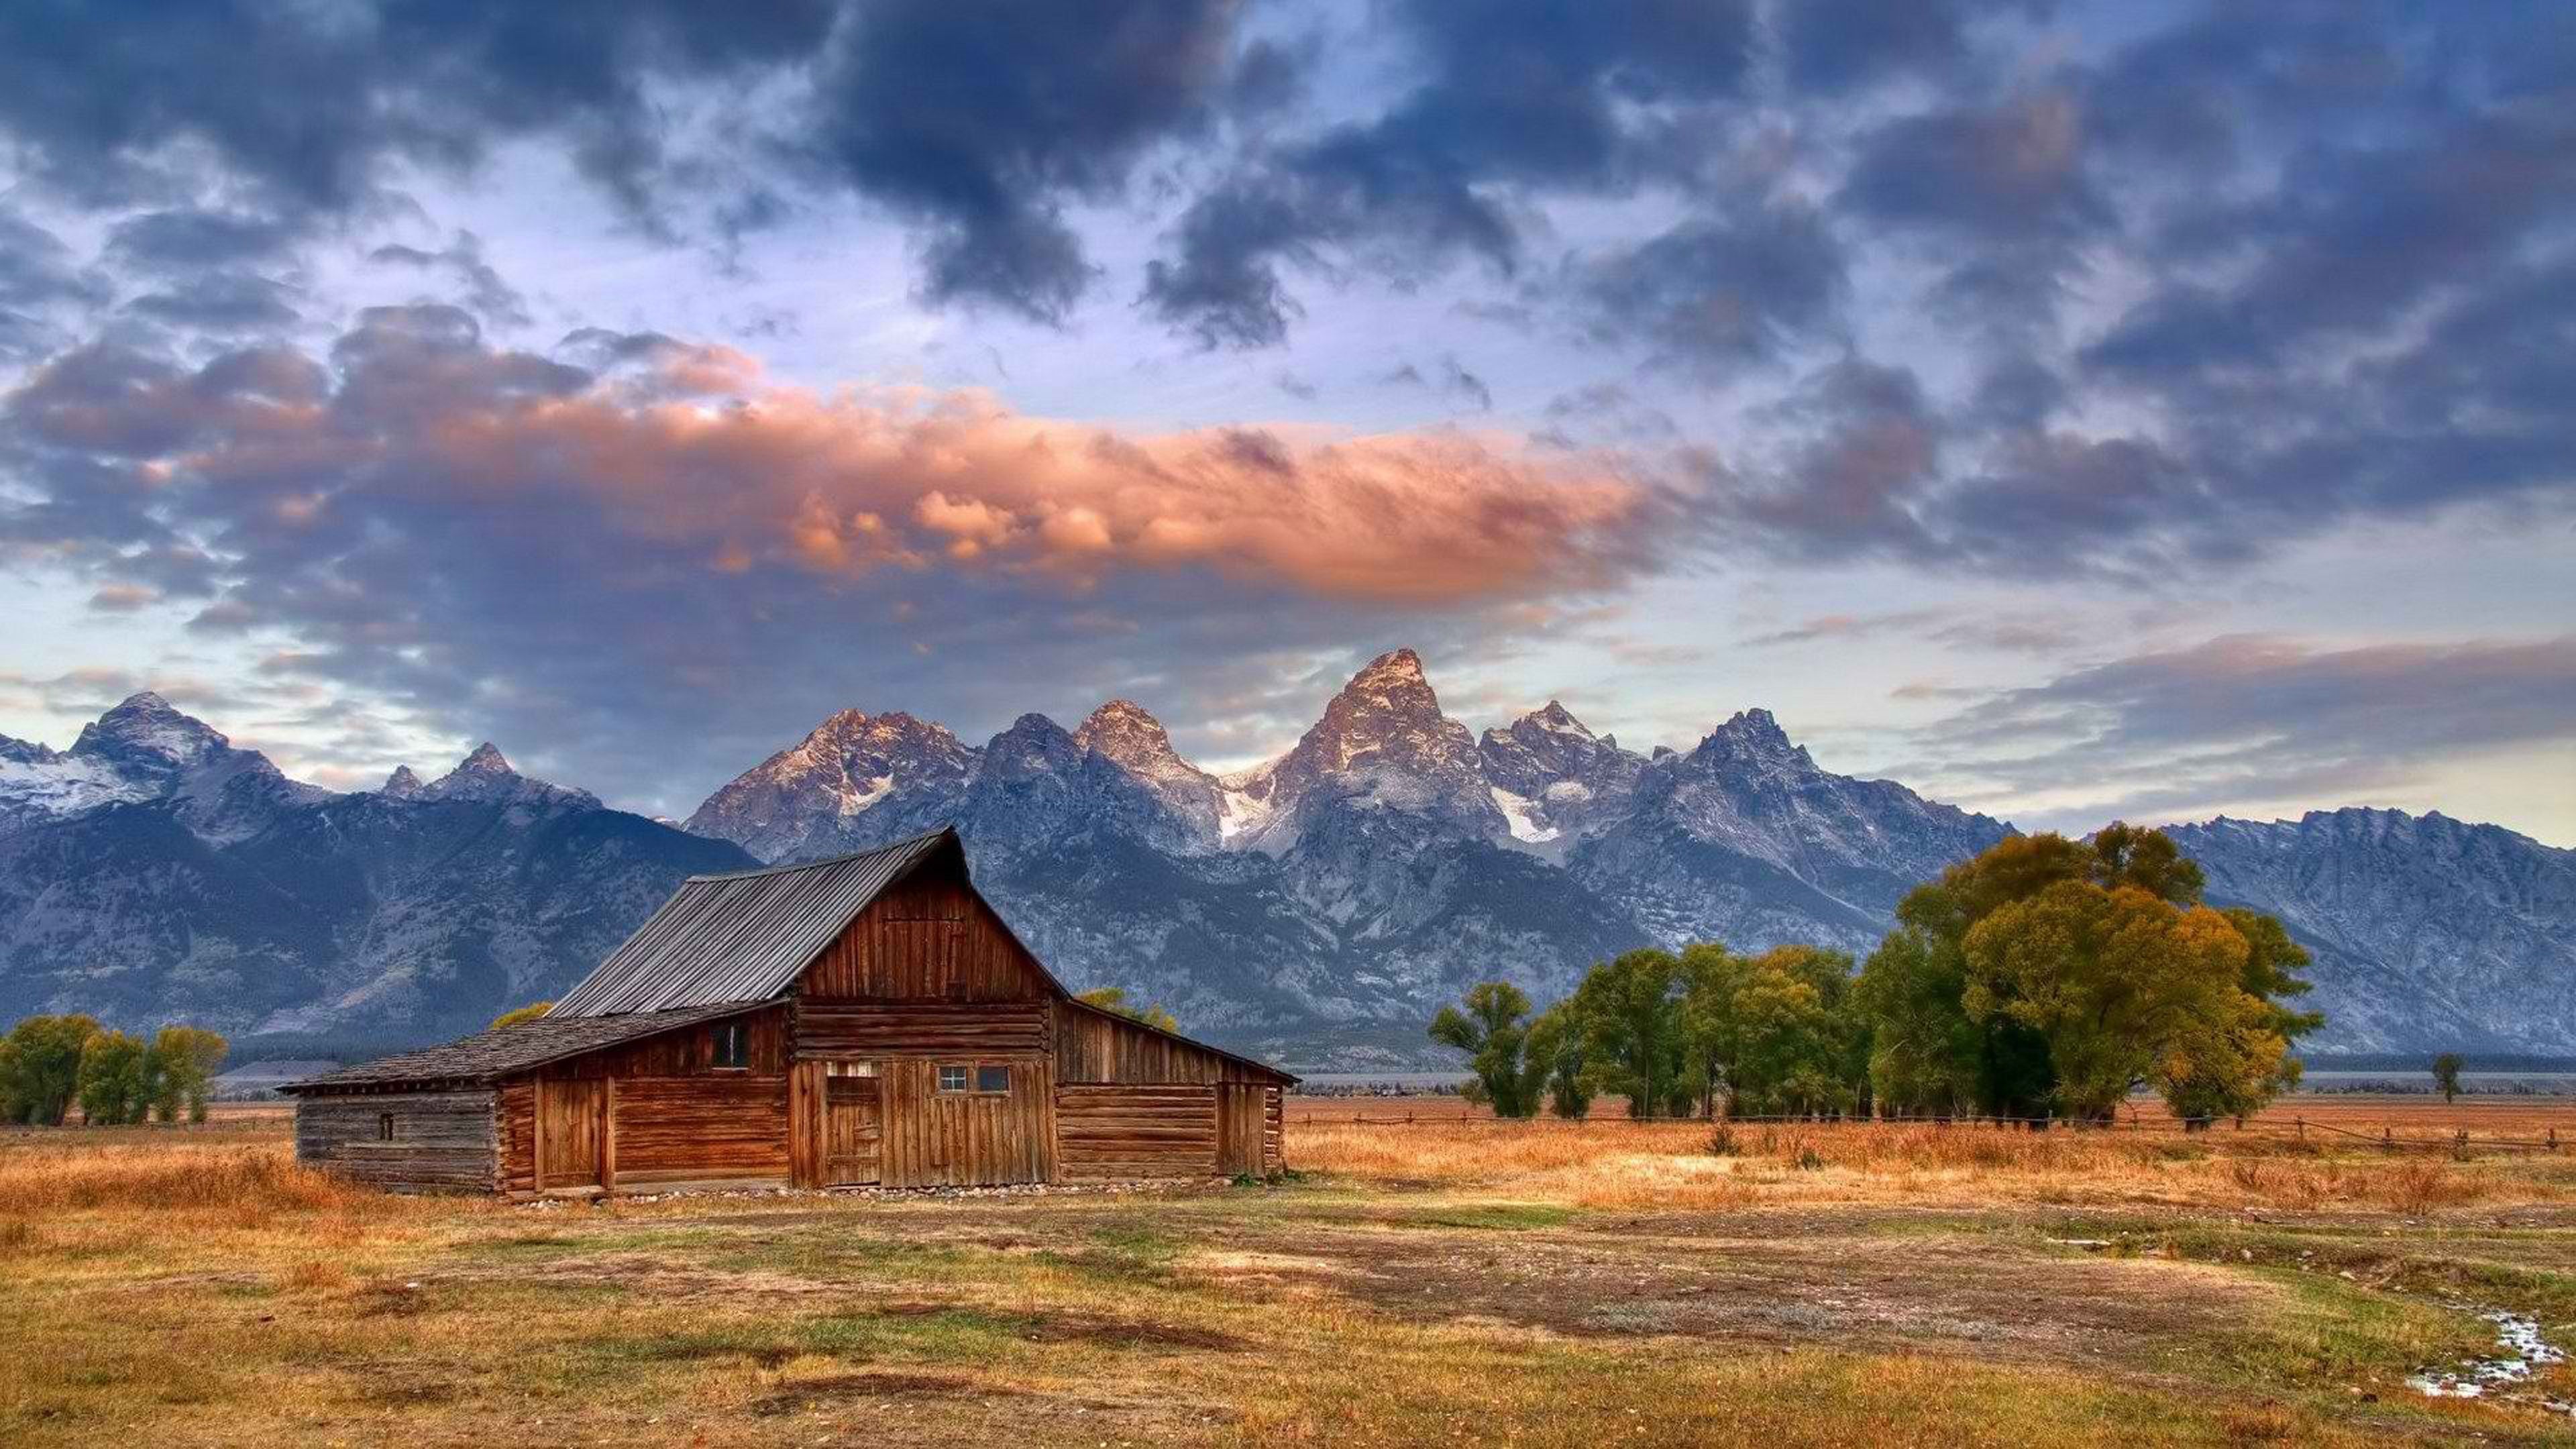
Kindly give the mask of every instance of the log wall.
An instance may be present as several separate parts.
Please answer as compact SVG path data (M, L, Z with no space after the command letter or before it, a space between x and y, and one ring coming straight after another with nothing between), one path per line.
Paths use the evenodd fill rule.
M1064 1084L1057 1088L1055 1098L1061 1181L1083 1181L1212 1176L1219 1172L1219 1138L1216 1087L1195 1084L1153 1085Z
M795 1056L799 1061L820 1058L870 1058L899 1055L945 1055L953 1060L980 1055L986 1058L1044 1055L1048 1040L1048 1003L1039 1000L980 1003L888 1003L806 1000L795 1003L793 1029Z
M430 1092L305 1095L297 1101L295 1130L297 1160L373 1186L406 1191L491 1191L496 1173L496 1095L488 1088ZM394 1117L394 1139L381 1140L383 1115Z
M788 1177L788 1078L784 1076L727 1075L617 1078L610 1085L608 1185L621 1191L682 1182L784 1183Z

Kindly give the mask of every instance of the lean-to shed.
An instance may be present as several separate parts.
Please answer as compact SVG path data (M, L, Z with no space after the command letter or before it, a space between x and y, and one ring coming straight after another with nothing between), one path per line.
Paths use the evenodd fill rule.
M1078 1002L1020 942L973 886L957 834L947 829L860 854L804 865L690 879L624 944L542 1018L295 1083L298 1158L387 1188L502 1192L662 1190L677 1186L986 1185L1266 1173L1281 1166L1282 1092L1296 1078L1260 1062Z

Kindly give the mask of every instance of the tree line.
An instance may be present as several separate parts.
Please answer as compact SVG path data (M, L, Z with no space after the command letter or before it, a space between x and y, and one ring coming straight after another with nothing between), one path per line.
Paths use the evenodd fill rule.
M1858 969L1848 953L1793 943L1748 956L1714 943L1632 951L1593 967L1570 996L1534 1016L1528 995L1507 982L1483 982L1432 1020L1430 1037L1469 1054L1469 1095L1506 1117L1586 1115L1596 1094L1626 1097L1631 1115L1967 1115L2108 1121L2131 1091L2152 1087L2187 1122L2250 1114L2299 1080L2290 1042L2323 1021L2282 1003L2310 989L2297 974L2309 958L2272 916L2202 903L2203 874L2163 833L2116 823L2085 842L2050 834L2012 837L1911 891L1898 906L1896 926Z
M148 1120L204 1122L213 1078L230 1049L224 1037L210 1030L187 1026L164 1027L148 1041L101 1025L86 1015L37 1015L19 1021L0 1042L0 1121L21 1125L60 1126L76 1101L88 1123L95 1125L137 1124Z

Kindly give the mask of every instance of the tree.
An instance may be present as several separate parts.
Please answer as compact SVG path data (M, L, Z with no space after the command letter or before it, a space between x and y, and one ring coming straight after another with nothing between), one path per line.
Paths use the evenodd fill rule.
M2312 987L2296 974L2310 959L2277 919L2240 907L2220 911L2248 945L2235 1018L2223 1037L2200 1040L2185 1051L2192 1065L2177 1072L2171 1062L2163 1089L2169 1108L2188 1125L2204 1126L2222 1115L2242 1120L2297 1084L2303 1071L2301 1062L2287 1050L2289 1042L2322 1024L2322 1013L2295 1011L2275 998L2303 995Z
M2287 1058L2288 1031L2305 1019L2277 1007L2248 984L2270 985L2287 972L2281 961L2257 961L2255 948L2231 917L2207 906L2176 904L2139 885L2067 880L1989 913L1967 936L1968 979L1964 1006L1972 1020L2000 1014L2038 1032L2047 1041L2055 1107L2082 1120L2108 1121L2125 1095L2140 1085L2155 1085L2181 1115L2205 1117L2211 1109L2241 1113L2267 1102L2295 1073Z
M94 1033L84 1045L77 1074L77 1095L86 1121L93 1126L124 1125L142 1120L149 1108L148 1051L143 1042L120 1031L111 1030Z
M2446 1104L2454 1101L2460 1088L2460 1078L2465 1064L2460 1054L2445 1052L2434 1057L2431 1064L2431 1072L2438 1088L2443 1094Z
M1631 1117L1642 1119L1689 1109L1690 1093L1683 1076L1684 1036L1678 990L1683 978L1681 961L1670 952L1646 947L1592 967L1571 999L1585 1030L1586 1086L1627 1096Z
M226 1058L229 1043L219 1034L195 1026L165 1026L155 1037L147 1057L146 1074L152 1105L162 1122L176 1122L183 1108L191 1122L205 1122L212 1079Z
M495 1030L541 1019L550 1011L554 1003L549 1000L538 1000L504 1012L491 1021L490 1028Z
M1531 1061L1526 1052L1531 1001L1516 985L1492 980L1472 987L1463 1000L1464 1011L1457 1006L1443 1006L1428 1027L1431 1039L1467 1053L1474 1078L1468 1098L1489 1103L1498 1117L1523 1118L1535 1115L1548 1072L1548 1063Z
M100 1030L98 1022L85 1015L33 1016L20 1021L0 1044L0 1116L13 1123L60 1126L76 1093L83 1052L88 1040Z
M1870 1036L1871 1086L1883 1104L1901 1109L2027 1116L2097 1090L2089 1084L2068 1088L2053 1044L2034 1022L2045 1010L2014 1010L2015 975L1990 971L1972 982L1967 943L1972 933L1997 912L2032 901L2063 885L2085 886L2103 898L2123 889L2174 910L2197 906L2203 881L2200 870L2162 833L2116 822L2085 842L2050 834L2010 837L1908 894L1897 910L1898 924L1864 966L1855 994Z
M1850 956L1805 945L1785 945L1751 958L1738 957L1705 943L1683 952L1685 1053L1700 1081L1704 1101L1714 1115L1716 1087L1724 1082L1729 1115L1850 1111L1859 1106L1868 1072L1867 1034L1851 1005Z
M1160 1005L1140 1006L1131 1005L1124 987L1106 986L1077 994L1077 1000L1087 1004L1165 1031L1178 1032L1178 1020Z
M1524 1053L1531 1069L1543 1073L1549 1108L1560 1118L1574 1120L1587 1117L1593 1094L1585 1076L1587 1031L1571 1001L1563 1001L1541 1013L1530 1025Z

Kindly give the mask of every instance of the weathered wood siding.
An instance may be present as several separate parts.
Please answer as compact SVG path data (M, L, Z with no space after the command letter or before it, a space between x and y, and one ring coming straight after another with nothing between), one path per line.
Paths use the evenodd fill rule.
M1284 1171L1284 1087L1271 1086L1264 1089L1265 1098L1263 1148L1264 1174Z
M1048 1049L1048 1003L1039 1000L972 1003L922 1002L862 1002L807 1000L797 1002L794 1015L794 1046L796 1058L872 1058L899 1055L938 1055L953 1060L1041 1055Z
M1046 999L1051 993L1043 971L954 869L928 868L893 887L866 908L803 974L796 994L805 1000L995 1002Z
M882 1177L888 1187L999 1184L1054 1181L1057 1162L1051 1107L1054 1089L1050 1062L1042 1056L1008 1062L1010 1088L1007 1093L943 1093L936 1091L936 1060L929 1058L890 1059L880 1064Z
M785 1182L788 1177L788 1078L784 1075L711 1074L698 1076L617 1078L610 1081L610 1185L621 1190L688 1182Z
M1277 1079L1265 1070L1151 1029L1118 1015L1067 1000L1056 1004L1054 1028L1058 1080L1063 1082L1140 1084L1163 1083L1213 1084L1223 1082L1271 1083Z
M1219 1169L1219 1141L1216 1087L1193 1084L1149 1085L1064 1084L1055 1094L1061 1177L1065 1182L1215 1175Z
M489 1191L494 1187L497 1161L495 1094L487 1088L428 1092L311 1094L297 1100L295 1128L297 1160L376 1187L415 1191ZM383 1117L393 1117L393 1140L382 1140Z
M747 1026L748 1066L740 1069L716 1068L713 1058L716 1022L693 1025L535 1068L536 1076L551 1080L582 1078L678 1076L784 1076L790 1056L789 1007L783 1003L729 1019Z

